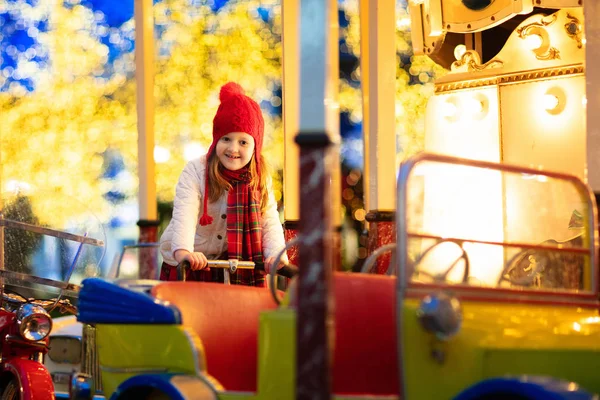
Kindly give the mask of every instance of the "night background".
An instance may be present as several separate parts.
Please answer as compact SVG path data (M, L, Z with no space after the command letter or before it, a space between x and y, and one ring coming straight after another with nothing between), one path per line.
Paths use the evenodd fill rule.
M137 134L135 110L135 85L133 1L113 0L72 1L0 1L0 105L4 118L0 139L2 162L1 181L3 191L41 191L73 196L90 207L106 225L111 248L137 241ZM204 152L210 141L211 122L217 105L218 87L227 80L239 81L249 95L259 100L266 117L266 154L275 171L275 196L282 202L281 174L283 147L281 112L281 10L277 1L165 0L154 2L156 63L155 68L155 140L156 180L161 218L168 219L178 176L186 161ZM364 227L365 211L362 196L362 139L360 87L358 1L339 1L340 49L340 130L342 138L342 195L345 218L343 228L349 241L345 267L350 268L366 256L365 243L356 243ZM397 4L397 161L419 150L422 145L424 105L432 92L432 79L443 71L426 58L412 56L406 3L400 0ZM50 204L33 204L33 209L43 223L43 212ZM50 195L40 202L51 202Z

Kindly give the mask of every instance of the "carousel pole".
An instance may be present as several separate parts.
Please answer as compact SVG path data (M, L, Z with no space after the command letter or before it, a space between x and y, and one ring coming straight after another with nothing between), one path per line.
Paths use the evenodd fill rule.
M587 182L596 195L596 199L597 205L600 201L600 112L600 68L596 68L600 63L600 3L592 1L585 1L583 5L585 37L585 68L586 90L586 127L587 133L586 137L587 141L586 145L587 159Z
M360 0L360 35L361 55L360 59L363 106L364 167L363 178L368 227L368 250L369 254L379 247L395 241L394 213L396 194L396 147L395 114L396 51L395 42L395 0ZM378 259L376 269L376 273L385 273L391 260L389 252Z
M284 231L286 243L292 240L297 236L299 225L299 153L294 140L299 130L299 65L300 61L299 54L299 14L300 8L297 0L282 0L282 65L283 69L282 102L284 145L283 195L284 213ZM298 266L298 246L294 246L287 252L290 262Z
M332 122L339 111L336 96L339 73L337 58L338 45L337 0L301 0L300 8L300 129L295 141L300 147L300 233L302 240L299 245L300 253L299 261L297 329L296 400L322 400L331 398L329 329L332 321L332 310L330 293L332 262L332 227L331 214L332 204L331 187L332 151L338 151L339 137L339 125L334 127Z
M299 196L298 188L299 178L298 159L299 155L294 139L299 129L299 67L300 63L299 34L299 20L300 6L297 0L283 0L282 7L283 33L282 37L283 49L283 107L284 141L284 220L286 243L297 237L299 214L298 202ZM331 218L333 227L332 238L332 265L334 270L341 269L341 228L342 224L341 207L341 168L339 151L331 153L331 170L332 200L331 204L332 210ZM335 40L329 45L329 63L339 72L339 54L337 46L338 34L338 19L330 21L329 29L332 33L329 40ZM333 132L339 138L339 110L334 110L327 115L328 132ZM297 264L298 252L296 245L288 253L291 264ZM334 104L338 104L337 89L332 91L330 99Z
M585 41L585 62L586 98L586 181L593 191L595 195L596 205L600 204L600 112L600 69L596 67L600 66L600 3L593 1L585 1L583 5Z
M328 207L331 207L332 241L331 261L333 270L342 270L341 258L342 236L342 213L341 206L342 202L341 167L341 152L339 147L341 143L340 128L339 91L339 24L338 9L337 2L333 2L329 4L329 19L327 22L327 33L328 47L327 51L328 61L327 67L330 73L329 80L327 84L325 101L327 109L326 114L326 130L331 136L335 146L330 153L331 160L330 164L331 178L331 202Z
M155 167L153 155L154 149L154 42L153 0L135 0L134 16L136 29L135 46L137 94L138 157L139 197L139 243L150 243L157 242L158 225L157 212L155 178ZM153 248L140 250L139 257L139 278L146 279L158 279L157 255Z
M0 220L4 219L4 192L2 189L2 164L2 155L1 146L2 142L1 131L0 133ZM0 270L5 270L5 233L4 226L0 224ZM4 295L3 294L4 286L4 280L0 278L0 296Z

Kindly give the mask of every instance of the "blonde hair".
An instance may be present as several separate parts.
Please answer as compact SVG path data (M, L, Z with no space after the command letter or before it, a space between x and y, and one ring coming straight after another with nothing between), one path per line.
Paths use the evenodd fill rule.
M208 198L211 203L215 202L223 195L225 191L232 189L231 184L224 178L219 169L220 162L214 150L207 160L208 178ZM264 212L268 202L268 195L266 183L270 169L262 155L260 157L260 163L258 169L255 158L254 154L249 163L249 170L251 178L250 187L254 190L260 191L260 206L261 212Z

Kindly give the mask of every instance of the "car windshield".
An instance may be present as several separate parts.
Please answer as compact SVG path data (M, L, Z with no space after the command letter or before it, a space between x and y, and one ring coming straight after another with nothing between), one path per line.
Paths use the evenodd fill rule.
M101 265L106 240L104 228L96 216L82 204L73 198L61 198L59 194L35 193L3 193L0 199L0 262L2 278L7 290L13 290L27 297L55 297L61 293L68 297L76 297L79 283L86 277L101 276L105 274Z
M411 283L439 283L470 286L578 292L596 290L592 267L596 253L594 229L595 225L594 207L587 187L579 180L572 176L476 162L471 165L457 165L456 160L440 156L426 155L403 167L399 190L401 197L398 227L406 232L404 258L399 268L405 268Z

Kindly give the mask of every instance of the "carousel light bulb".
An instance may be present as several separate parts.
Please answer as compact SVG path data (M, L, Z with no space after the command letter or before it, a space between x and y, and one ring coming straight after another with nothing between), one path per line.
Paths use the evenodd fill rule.
M466 53L467 49L465 45L463 44L458 44L454 49L454 56L456 60L461 60L463 55Z
M465 101L466 108L470 114L476 115L477 114L481 113L483 110L483 105L482 101L476 98L470 97L472 98L466 98Z
M559 105L559 101L558 97L552 94L544 94L542 102L545 110L547 111L551 111L555 110L558 106Z
M526 47L531 50L535 50L541 47L543 43L543 39L540 35L536 34L530 34L524 38L525 44Z
M455 116L458 110L457 109L456 105L450 102L445 102L442 106L442 114L444 117L451 118Z

